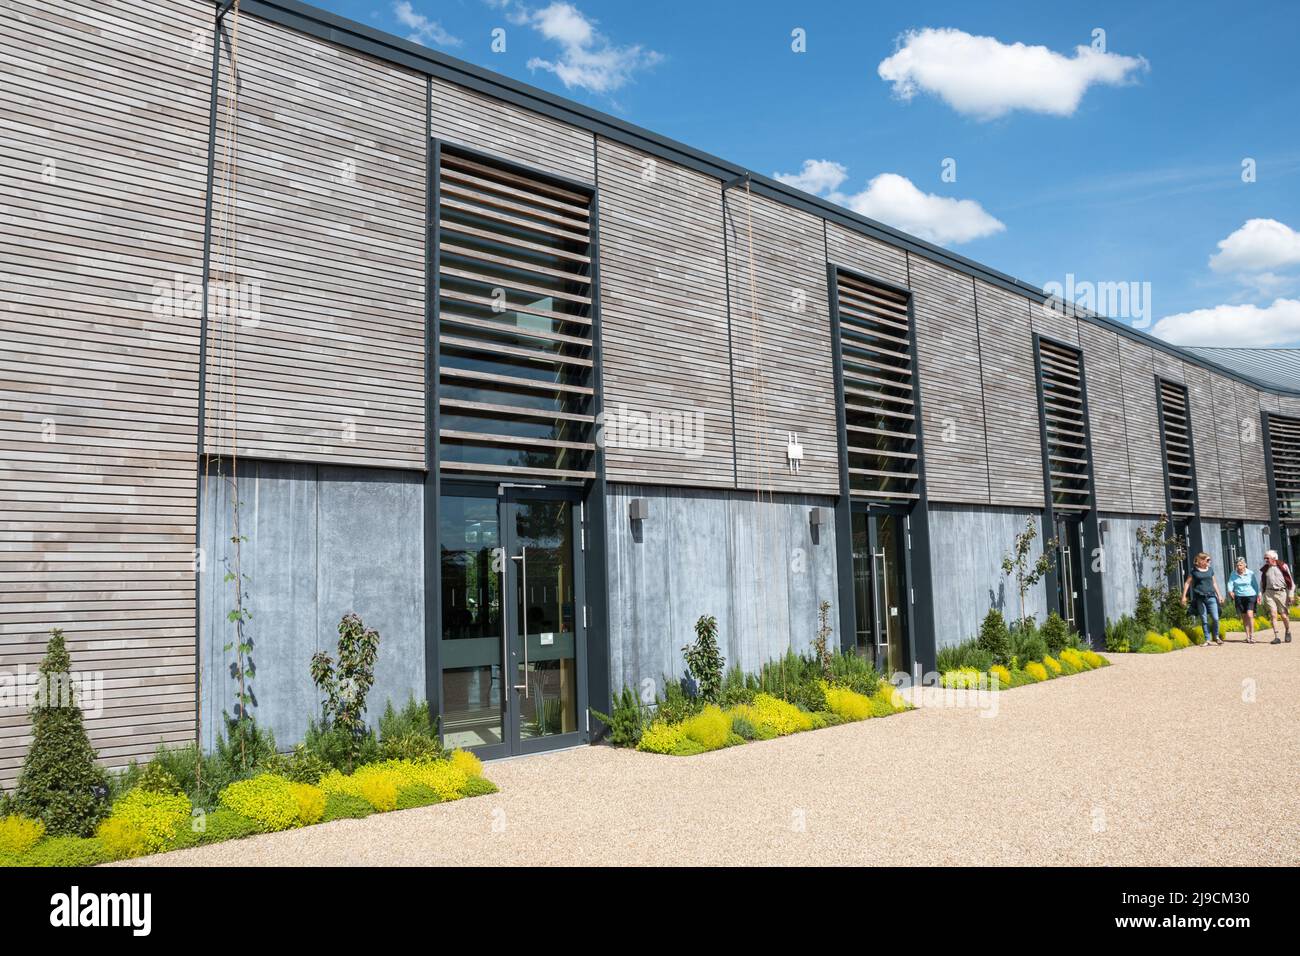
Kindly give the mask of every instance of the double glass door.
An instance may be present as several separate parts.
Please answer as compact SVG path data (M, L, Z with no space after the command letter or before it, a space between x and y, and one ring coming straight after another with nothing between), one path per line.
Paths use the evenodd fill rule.
M584 603L581 554L581 505L563 492L537 487L502 486L495 497L450 487L440 496L438 524L441 571L441 729L446 746L467 748L486 756L512 755L578 743L585 706Z
M1219 572L1220 584L1226 586L1227 578L1234 573L1237 560L1246 557L1243 526L1241 522L1235 522L1225 521L1221 527L1221 539L1223 559L1223 565Z
M1082 534L1082 521L1078 518L1057 516L1055 522L1057 585L1058 611L1061 616L1073 629L1082 633L1084 629L1082 617L1084 580Z
M854 510L852 514L852 541L857 652L869 656L884 674L909 670L908 631L908 591L905 572L906 536L906 516L898 513L870 510Z

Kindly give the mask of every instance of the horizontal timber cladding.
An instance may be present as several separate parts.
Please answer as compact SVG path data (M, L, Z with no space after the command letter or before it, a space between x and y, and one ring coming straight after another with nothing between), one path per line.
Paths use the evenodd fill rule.
M1210 516L1238 519L1245 514L1245 493L1242 469L1240 433L1244 426L1237 404L1233 383L1229 378L1211 373L1212 411L1217 437L1220 485L1220 511L1209 511ZM1206 502L1202 499L1203 515Z
M1160 453L1159 410L1152 351L1148 346L1122 337L1119 344L1124 406L1127 418L1128 461L1134 511L1138 513L1159 514L1166 509L1164 469Z
M1089 435L1086 414L1082 354L1077 349L1039 338L1038 347L1044 439L1044 453L1047 457L1053 506L1056 510L1085 511L1093 506L1089 467Z
M751 199L742 184L727 191L724 208L728 253L732 348L735 388L736 447L739 487L775 491L839 493L837 422L823 224L815 218L755 195ZM796 474L788 464L787 447L792 435L802 447L802 461Z
M977 279L975 285L984 396L984 414L988 448L990 501L994 504L1042 508L1044 499L1041 441L1039 425L1034 349L1030 328L1030 301Z
M1195 481L1195 467L1186 386L1182 383L1161 379L1158 384L1160 403L1160 418L1163 435L1163 449L1172 518L1191 518L1198 514Z
M1133 510L1133 494L1129 459L1128 410L1125 398L1125 374L1121 367L1120 340L1117 332L1086 322L1080 322L1079 331L1089 389L1088 414L1093 453L1094 489L1099 510L1114 512L1129 512ZM1135 379L1130 388L1141 387Z
M826 223L825 230L827 261L905 288L909 285L909 265L907 253L903 250L852 231L833 223Z
M1245 500L1245 507L1242 513L1243 517L1260 521L1270 521L1270 508L1268 494L1266 468L1262 438L1259 391L1242 383L1234 382L1240 419L1241 458Z
M80 697L92 743L110 765L146 757L161 743L194 739L194 572L199 314L159 294L175 281L197 282L201 275L212 47L192 47L194 36L211 38L211 3L171 2L165 12L137 2L3 2L0 149L0 193L5 211L0 250L7 272L0 291L0 673L35 673L52 627L64 629L75 670L91 679ZM0 700L0 785L12 785L29 742L26 698Z
M434 137L467 147L492 153L511 160L549 172L590 183L595 181L595 168L593 134L539 114L434 77L432 81L430 128Z
M1184 365L1185 380L1188 387L1189 414L1193 438L1196 471L1198 500L1203 518L1224 516L1220 485L1220 476L1217 429L1215 422L1216 409L1211 390L1210 375L1206 370L1189 363Z
M610 480L731 487L735 483L725 261L720 184L714 179L600 138L597 143L600 222L601 343L606 474Z
M205 393L207 451L275 459L419 468L424 466L424 294L426 86L423 77L244 14L226 18L218 112L211 242L214 289L238 292L210 302ZM237 31L238 102L230 100L229 54Z
M591 192L444 145L441 151L438 194L439 422L439 467L444 474L498 474L579 479L595 477L595 426L594 289Z
M1276 489L1278 518L1281 522L1300 523L1300 418L1271 414L1269 420L1270 441L1273 475Z
M842 371L842 387L845 416L844 439L848 464L848 485L852 498L902 503L919 499L919 454L915 364L913 358L913 334L909 295L838 269L834 273L839 336L836 344Z
M922 400L926 493L929 500L980 504L989 501L989 467L986 442L981 363L973 279L919 257L910 257L910 278Z

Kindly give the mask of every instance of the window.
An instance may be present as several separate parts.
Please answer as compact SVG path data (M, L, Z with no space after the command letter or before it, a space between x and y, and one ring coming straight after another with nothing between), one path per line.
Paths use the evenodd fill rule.
M839 359L841 363L845 429L850 495L856 499L902 502L918 498L918 451L912 321L908 294L835 269Z
M1273 480L1275 488L1279 521L1285 524L1300 522L1300 419L1270 414L1268 418L1269 438Z
M1040 389L1040 403L1046 474L1048 479L1053 510L1082 512L1090 510L1092 501L1088 456L1089 443L1084 403L1084 383L1081 353L1077 349L1039 337L1037 342Z
M438 188L439 453L442 472L578 478L594 478L593 254L590 193L442 146Z
M1160 424L1163 446L1169 507L1172 523L1175 527L1184 519L1193 518L1199 513L1195 477L1192 436L1189 419L1189 405L1186 385L1158 378Z

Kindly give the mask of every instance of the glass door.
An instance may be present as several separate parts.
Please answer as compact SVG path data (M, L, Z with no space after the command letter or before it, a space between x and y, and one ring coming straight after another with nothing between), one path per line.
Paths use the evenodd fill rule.
M441 495L439 513L442 627L440 647L442 733L446 746L471 749L485 757L505 756L577 743L586 706L583 644L585 633L580 504L567 493L541 488L514 488L502 484L493 497L482 488Z
M906 516L884 511L862 510L852 513L854 578L857 643L859 652L872 658L877 668L886 673L908 670L910 665L908 634L908 595L905 570Z
M1226 581L1229 576L1234 573L1237 559L1246 556L1243 526L1241 522L1224 522L1221 528L1221 537L1222 551L1224 563L1219 575L1221 587L1226 587Z
M1082 522L1078 519L1065 518L1057 516L1055 523L1057 580L1058 590L1058 612L1071 628L1083 633L1082 608L1083 569L1082 564Z

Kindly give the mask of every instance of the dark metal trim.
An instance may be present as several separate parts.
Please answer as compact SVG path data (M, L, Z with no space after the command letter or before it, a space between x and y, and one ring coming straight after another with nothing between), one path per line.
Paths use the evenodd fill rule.
M1283 534L1278 504L1271 441L1271 413L1267 410L1261 409L1261 435L1263 443L1269 506L1270 537L1275 543L1274 548L1279 549L1279 553L1289 553L1289 536ZM1287 562L1294 565L1295 560Z
M839 498L835 506L836 556L839 606L840 648L845 651L855 650L857 642L855 581L853 563L852 518L853 505L850 491L846 434L846 416L843 387L843 367L839 348L840 324L837 289L837 266L827 262L828 297L832 340L833 375L836 407L837 447L839 466Z
M441 680L441 563L438 537L440 493L439 442L439 295L437 278L440 243L439 214L441 144L431 137L432 81L426 80L425 294L425 466L423 512L424 532L423 537L426 701L441 738L443 722L443 706Z

